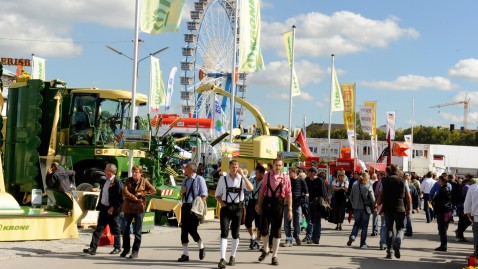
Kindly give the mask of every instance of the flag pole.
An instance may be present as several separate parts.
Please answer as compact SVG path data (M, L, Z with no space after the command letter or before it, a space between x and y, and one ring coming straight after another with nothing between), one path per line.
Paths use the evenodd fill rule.
M138 59L139 37L139 14L140 10L139 6L140 4L140 0L136 0L135 7L135 17L134 40L134 48L133 69L132 92L132 99L130 107L131 107L130 114L130 129L133 130L135 129L135 121L136 99L136 95L138 64ZM133 150L131 149L129 153L129 167L128 174L131 178L132 175L133 159Z
M235 0L234 21L234 40L233 53L232 73L231 71L232 79L231 89L230 110L230 143L233 143L233 133L235 117L235 93L236 83L235 79L236 71L236 63L238 55L237 48L237 38L238 20L238 16L239 0Z
M289 130L287 140L288 141L287 148L287 152L290 152L290 147L292 132L292 99L293 85L294 83L293 79L294 65L294 52L295 32L296 27L294 24L292 27L292 34L291 51L291 55L290 76L290 90L289 111Z
M329 168L329 163L331 155L331 127L332 111L333 97L334 77L334 54L331 54L331 79L330 94L329 111L329 115L328 134L328 154L327 163L326 180L329 180L330 173Z
M411 133L410 150L409 163L409 172L412 172L412 167L413 149L413 144L414 136L413 138L414 130L414 96L412 99L412 122Z
M150 88L148 100L148 114L152 114L151 107L153 95L153 70L152 55L149 56L150 60L150 77L149 86Z

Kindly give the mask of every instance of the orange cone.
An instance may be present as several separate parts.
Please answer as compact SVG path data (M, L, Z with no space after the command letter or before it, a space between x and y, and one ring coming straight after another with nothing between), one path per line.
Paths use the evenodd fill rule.
M114 236L111 234L110 229L108 224L105 228L103 233L100 239L98 246L114 245Z

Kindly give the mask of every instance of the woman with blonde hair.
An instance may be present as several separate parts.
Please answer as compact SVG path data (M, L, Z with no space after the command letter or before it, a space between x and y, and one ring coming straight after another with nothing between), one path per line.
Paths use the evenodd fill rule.
M355 220L347 245L351 246L358 234L359 227L361 227L361 233L360 248L367 248L366 240L367 236L367 232L370 216L374 209L375 199L372 188L369 183L370 177L369 173L362 173L359 178L358 182L355 184L353 184L350 195L351 204L354 211L354 220Z

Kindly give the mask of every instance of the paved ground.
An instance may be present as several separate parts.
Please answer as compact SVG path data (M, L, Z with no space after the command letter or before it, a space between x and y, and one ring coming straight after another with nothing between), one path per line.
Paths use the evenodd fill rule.
M57 268L68 269L121 268L132 267L149 268L153 267L172 268L180 267L189 268L217 268L217 263L219 259L219 222L215 220L200 226L200 233L206 245L207 253L205 260L199 261L196 243L191 244L190 253L191 262L178 264L176 261L182 252L179 239L180 229L172 227L156 227L153 232L143 235L143 242L140 252L140 258L134 261L107 254L113 248L110 246L100 247L96 256L84 255L81 250L89 245L92 230L81 230L80 239L74 240L64 240L17 242L0 242L0 263L2 269L26 268L30 269ZM451 224L449 231L449 248L447 253L434 252L434 248L439 245L436 223L425 224L424 219L424 214L414 214L414 236L405 240L402 246L402 259L384 260L386 252L378 249L378 237L371 237L367 239L369 249L359 249L357 240L350 248L346 244L352 225L347 223L342 231L333 231L334 225L323 222L323 231L320 245L306 245L280 249L278 258L280 263L279 268L361 268L366 269L385 268L389 269L400 268L414 269L437 268L463 268L468 254L472 252L472 243L455 243L453 232L456 228L456 224ZM237 256L235 268L259 268L270 267L270 256L262 263L256 262L260 252L248 250L248 235L241 226L242 239ZM473 234L469 231L464 235L471 239Z

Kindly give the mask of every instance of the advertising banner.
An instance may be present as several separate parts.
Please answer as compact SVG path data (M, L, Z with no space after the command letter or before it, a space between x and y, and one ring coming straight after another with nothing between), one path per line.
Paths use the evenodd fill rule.
M343 104L344 122L344 126L346 130L354 130L355 128L354 120L355 118L355 106L354 102L355 88L355 84L341 84L341 88L343 99Z
M260 40L261 25L260 6L260 0L242 0L240 3L240 13L241 11L239 30L240 28L239 39L239 66L238 70L240 73L245 72L255 72L264 69L264 65L261 51Z

